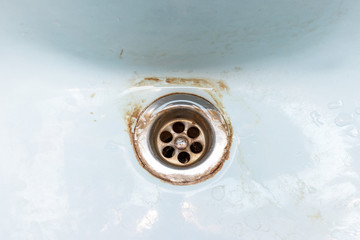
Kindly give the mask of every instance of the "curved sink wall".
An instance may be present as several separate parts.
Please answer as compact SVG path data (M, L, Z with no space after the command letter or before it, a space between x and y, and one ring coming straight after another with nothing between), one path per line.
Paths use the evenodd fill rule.
M360 72L359 68L360 58L360 4L356 1L225 1L69 1L4 1L0 2L0 110L0 239L152 239L157 238L188 239L358 239L360 235L360 196L359 192L360 154ZM214 92L231 120L234 136L229 158L217 176L203 183L191 186L173 186L157 180L140 167L134 155L127 131L127 122L134 103L147 104L158 97L174 91L195 93L211 100ZM166 83L166 77L211 79L200 86ZM228 86L230 90L216 90L220 79ZM142 81L145 77L160 77L158 82Z

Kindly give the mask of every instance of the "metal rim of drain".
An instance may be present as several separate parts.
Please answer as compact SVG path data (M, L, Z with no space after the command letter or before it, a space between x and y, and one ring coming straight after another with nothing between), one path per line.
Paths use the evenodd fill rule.
M144 168L153 175L167 182L177 185L187 185L201 182L213 176L221 167L228 154L231 140L231 132L224 118L218 109L208 101L201 97L192 94L182 93L174 93L160 98L152 103L142 112L138 118L134 129L133 138L133 144L139 161Z

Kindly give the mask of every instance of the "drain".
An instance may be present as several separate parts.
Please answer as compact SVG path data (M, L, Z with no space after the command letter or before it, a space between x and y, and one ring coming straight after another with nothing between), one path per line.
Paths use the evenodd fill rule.
M163 149L167 149L170 147L174 149L174 153L170 158L168 155L164 155L164 151L162 151L162 156L157 156L161 159L170 164L178 166L185 166L193 164L202 158L207 153L202 150L204 145L206 150L211 150L206 146L211 146L213 131L208 121L199 113L191 109L181 108L181 110L178 109L176 113L172 111L163 113L159 118L160 123L154 125L153 130L152 128L150 143L156 155L158 153Z
M172 94L161 98L149 105L142 113L139 117L135 126L133 138L133 144L139 160L143 167L156 177L171 183L179 185L190 184L200 182L210 177L218 171L222 165L227 155L230 145L230 141L231 135L229 127L221 114L214 105L202 98L191 94Z

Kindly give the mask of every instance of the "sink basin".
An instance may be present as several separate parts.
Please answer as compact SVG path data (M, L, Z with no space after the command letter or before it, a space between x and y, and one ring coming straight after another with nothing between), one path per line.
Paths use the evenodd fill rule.
M281 0L267 1L205 1L125 0L119 1L79 0L49 1L3 0L0 4L0 109L0 239L276 239L351 240L360 239L360 28L360 2L354 0L314 1ZM232 144L222 168L211 178L196 184L185 186L173 185L155 178L139 164L130 139L132 125L141 110L159 97L176 92L196 94L208 100L227 116L232 128Z

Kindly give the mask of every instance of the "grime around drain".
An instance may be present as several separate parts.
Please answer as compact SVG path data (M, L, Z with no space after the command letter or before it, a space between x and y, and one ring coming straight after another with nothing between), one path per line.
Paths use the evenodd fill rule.
M229 89L224 81L218 81L194 78L184 79L186 78L158 78L152 77L150 78L145 78L139 81L132 80L133 97L129 97L130 100L127 105L124 117L127 126L127 130L137 159L141 166L154 176L166 182L176 185L187 185L199 183L214 176L222 167L224 162L229 156L229 152L232 141L232 129L230 120L226 113L222 103L223 94L228 94ZM226 125L225 129L226 135L226 145L222 151L221 158L216 166L208 169L204 169L203 173L192 176L182 173L169 171L169 174L157 171L156 167L150 165L144 158L143 154L139 153L139 149L137 144L138 138L134 130L147 128L146 121L142 121L144 112L148 106L162 98L169 96L188 93L178 92L179 87L184 87L192 89L200 89L206 93L209 97L209 101L193 94L188 94L212 103L220 113ZM201 127L194 125L184 125L182 130L173 121L166 130L164 129L157 133L160 146L157 152L164 159L174 161L181 165L191 165L195 155L198 156L207 151L205 142L197 140ZM144 94L139 94L144 87L148 87L165 88L170 89L174 86L174 92L163 96L159 96L149 103L149 99ZM175 178L176 181L170 180ZM139 89L139 92L135 90Z

